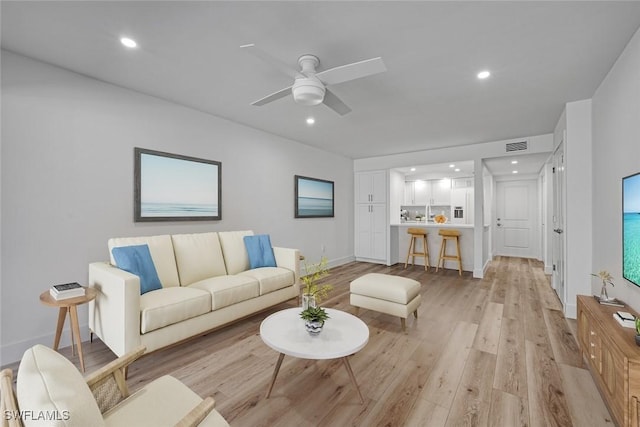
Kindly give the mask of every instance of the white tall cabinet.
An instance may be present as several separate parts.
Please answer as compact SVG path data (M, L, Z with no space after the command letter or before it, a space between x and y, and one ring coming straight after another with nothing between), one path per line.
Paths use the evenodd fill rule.
M387 259L388 247L387 237L389 229L387 195L387 171L376 171L358 172L355 176L355 193L356 197L355 216L355 256L357 260L382 263L386 263Z

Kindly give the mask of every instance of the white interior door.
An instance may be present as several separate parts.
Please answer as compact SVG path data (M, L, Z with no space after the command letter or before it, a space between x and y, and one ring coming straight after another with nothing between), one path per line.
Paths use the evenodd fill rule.
M553 226L552 249L552 261L553 265L552 280L552 285L564 307L565 303L565 239L564 235L565 225L564 205L565 181L564 148L563 140L554 154L553 161Z
M532 258L538 257L537 214L537 180L523 180L521 181L498 181L496 188L496 255Z

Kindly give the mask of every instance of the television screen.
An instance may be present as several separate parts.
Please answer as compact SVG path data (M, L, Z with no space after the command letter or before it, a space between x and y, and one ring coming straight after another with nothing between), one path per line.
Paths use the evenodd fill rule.
M623 273L623 277L638 286L640 286L640 173L623 178Z

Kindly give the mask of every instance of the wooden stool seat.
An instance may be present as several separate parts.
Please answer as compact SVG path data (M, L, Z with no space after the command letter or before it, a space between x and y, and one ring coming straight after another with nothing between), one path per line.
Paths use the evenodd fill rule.
M423 257L425 260L425 271L430 267L429 258L428 246L427 239L427 233L426 229L420 228L414 228L412 227L407 229L407 233L411 236L410 239L410 243L405 264L405 269L407 268L410 256L412 259L412 265L415 265L415 257ZM422 240L423 251L419 253L416 249L416 240Z
M459 275L462 275L461 257L459 240L460 234L459 230L447 229L439 229L439 234L442 238L441 246L439 256L438 262L436 266L436 273L441 265L444 270L444 260L450 260L457 261L458 265ZM447 255L446 252L447 241L455 241L456 247L456 255Z

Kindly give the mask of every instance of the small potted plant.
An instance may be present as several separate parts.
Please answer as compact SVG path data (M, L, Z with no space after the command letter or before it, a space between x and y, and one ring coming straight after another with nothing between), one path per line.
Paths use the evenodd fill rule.
M327 313L323 308L319 307L308 307L300 313L300 317L305 321L305 327L309 334L314 335L318 335L322 330L324 323L329 317Z
M322 300L327 297L328 293L332 290L332 286L328 284L320 285L318 283L319 281L329 275L329 271L327 267L327 261L326 257L322 257L319 263L315 264L310 264L304 263L306 275L301 278L301 281L303 285L302 304L303 311L304 310L310 307L314 307Z
M636 317L635 320L635 326L636 332L635 341L638 346L640 346L640 317Z

